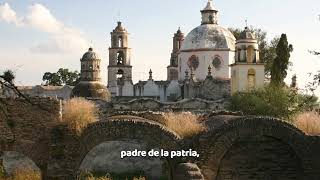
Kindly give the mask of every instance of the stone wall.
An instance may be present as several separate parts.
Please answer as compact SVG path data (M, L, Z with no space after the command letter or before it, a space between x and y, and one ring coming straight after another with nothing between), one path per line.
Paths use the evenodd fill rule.
M91 124L83 130L80 136L75 134L64 125L59 124L59 102L54 99L46 99L32 99L33 105L21 99L1 99L1 105L5 111L0 111L0 154L11 152L17 152L31 159L41 171L44 178L55 179L74 179L80 169L109 169L116 171L122 168L142 169L151 177L157 177L164 174L171 178L190 177L182 180L189 180L195 172L200 179L203 174L204 180L237 179L299 179L318 180L320 176L320 136L308 136L293 126L277 119L262 117L242 117L232 113L225 115L210 113L203 116L207 131L188 139L183 139L170 129L160 124L161 120L150 121L147 117L155 118L159 116L145 115L142 119L131 114L118 119L113 117L102 118L97 122ZM191 158L163 159L127 159L129 163L125 163L117 157L124 148L134 148L136 147L147 150L154 149L179 150L183 149L187 150L191 148L198 151L201 156L197 159ZM197 100L194 102L183 102L179 106L175 104L162 104L151 100L149 104L141 102L146 106L143 108L159 108L163 110L167 107L175 108L180 110L197 107L207 109L209 102ZM141 103L137 100L128 105L128 111ZM152 165L156 171L147 168ZM166 169L161 165L166 164ZM165 169L165 173L159 172ZM106 105L101 101L101 105Z
M40 168L46 168L46 165L49 158L47 154L48 152L50 141L50 129L57 124L60 116L59 112L60 108L60 102L49 98L32 98L30 103L22 99L1 99L1 109L6 111L2 116L1 114L0 125L1 130L0 137L0 152L9 151L17 152L29 158Z
M83 171L83 170L87 170L91 172L96 172L109 173L105 171L108 171L114 173L120 174L127 173L143 172L145 176L149 177L152 179L158 179L162 177L163 171L163 162L158 158L133 157L128 157L121 159L118 152L125 151L132 151L136 149L139 150L146 150L145 143L137 141L131 140L123 140L121 141L110 141L102 143L98 145L91 150L89 152L85 157L82 162L79 169Z
M215 101L210 101L196 98L192 99L186 99L176 102L167 102L167 103L152 99L148 98L142 98L140 99L134 99L127 102L124 102L108 104L103 105L99 103L103 111L108 114L111 114L118 111L190 111L195 112L200 111L198 112L218 111L225 110L228 105L228 101L227 99L223 99Z
M44 98L48 97L62 99L66 100L70 99L71 91L72 93L73 86L67 86L69 85L61 86L44 86L39 85L35 86L18 86L19 91L28 96L33 97L44 97ZM6 87L4 87L2 91L3 96L6 97L16 97L16 95L14 91L13 90ZM0 90L0 95L1 93L1 88Z
M200 136L196 146L202 155L197 163L202 171L206 180L235 179L312 179L317 180L320 176L320 162L316 159L320 158L318 151L320 147L319 141L320 137L316 137L308 136L296 128L291 125L276 119L261 117L245 117L219 116L207 121L208 131Z

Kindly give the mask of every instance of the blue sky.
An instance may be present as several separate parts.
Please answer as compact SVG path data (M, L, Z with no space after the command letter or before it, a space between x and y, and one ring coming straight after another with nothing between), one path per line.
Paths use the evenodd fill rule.
M110 33L115 26L119 18L130 33L130 45L133 49L133 61L132 59L134 81L147 80L149 68L153 69L155 79L160 80L166 79L166 67L169 62L173 34L180 26L185 35L201 23L200 11L205 5L208 0L121 0L76 0L0 0L0 71L7 69L15 69L18 85L31 85L40 84L44 72L55 72L60 66L74 70L80 70L79 59L91 44L103 61L103 82L107 82L108 49L110 42ZM309 79L307 73L314 72L320 69L320 57L311 56L307 51L311 49L320 50L320 22L318 18L320 11L320 0L258 0L214 0L213 4L219 11L219 24L225 27L245 27L245 19L248 19L248 24L267 31L269 39L286 32L289 41L294 47L291 60L294 64L289 73L289 78L295 72L298 76L298 81L301 89Z

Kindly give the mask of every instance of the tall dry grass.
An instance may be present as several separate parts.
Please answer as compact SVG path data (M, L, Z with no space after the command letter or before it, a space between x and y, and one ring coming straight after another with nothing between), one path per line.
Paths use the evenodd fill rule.
M14 170L13 176L13 180L41 180L41 174L39 172L29 169L19 169L15 171Z
M182 137L190 137L199 133L205 130L205 128L203 124L198 120L199 118L198 116L189 112L173 113L175 112L167 112L169 113L164 113L165 121L165 125L170 129L174 131L179 135Z
M96 177L93 175L94 174L88 171L84 171L80 173L79 180L113 180L120 179L120 178L114 178L110 177L110 174L105 175L105 176L100 177ZM134 180L146 180L146 178L139 176L141 177L125 178L127 180L131 179ZM122 179L124 178L121 178L121 180Z
M16 169L11 176L7 177L0 177L0 180L41 180L41 174L37 171L36 171L29 169Z
M84 179L87 180L114 180L112 178L106 177L97 177L99 178L93 177L88 177ZM133 178L133 180L147 180L145 178L141 177L139 178Z
M303 131L307 134L312 135L320 135L320 114L314 111L309 111L311 112L305 112L300 114L296 116L294 123L296 127L297 127Z
M78 135L81 134L82 130L86 128L89 124L95 122L97 119L97 114L98 110L95 104L94 103L83 98L74 98L65 102L63 107L62 122L67 124L69 128L77 133Z

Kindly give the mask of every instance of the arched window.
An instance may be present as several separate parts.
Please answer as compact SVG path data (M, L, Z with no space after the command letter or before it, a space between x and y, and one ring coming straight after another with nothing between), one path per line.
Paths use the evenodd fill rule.
M124 71L121 69L119 69L117 73L117 79L122 79L124 76Z
M250 91L254 89L256 85L256 71L253 69L249 69L248 72L248 78L247 82L248 86L248 90Z
M169 79L176 80L178 79L178 74L177 70L170 70L170 76L171 78Z
M195 70L197 69L199 65L199 61L197 56L196 55L192 55L189 59L187 63L189 68Z
M209 17L209 23L213 23L213 16L211 14Z
M232 93L235 93L237 89L238 85L237 78L236 70L233 70L232 73L232 80L231 78L232 82L231 81L232 84Z
M124 37L120 36L118 38L118 47L121 47L122 49L123 45L123 38Z
M124 63L124 55L123 51L119 51L118 53L117 51L117 64L119 65L123 65Z
M254 58L255 54L254 47L253 46L249 46L247 49L247 62L250 63L254 63L255 57Z
M241 49L238 49L237 58L237 62L241 62Z

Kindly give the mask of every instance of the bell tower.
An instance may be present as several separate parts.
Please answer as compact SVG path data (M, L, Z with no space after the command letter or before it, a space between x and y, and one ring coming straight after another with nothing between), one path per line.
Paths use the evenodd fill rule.
M240 35L236 42L236 48L235 63L230 65L231 67L231 81L232 93L250 91L255 89L264 88L265 70L264 63L260 61L259 55L259 51L258 42L255 36L248 27L245 27L244 31L240 33Z
M111 46L109 49L109 56L108 77L108 88L112 96L119 96L117 95L118 89L118 82L123 80L132 81L132 76L131 55L131 48L129 48L128 43L128 38L129 34L125 28L123 27L121 22L118 22L118 24L116 28L111 32Z
M173 41L173 49L171 55L170 61L170 65L167 68L167 80L169 81L174 80L178 80L178 57L181 46L184 39L184 35L179 28L177 32L174 34Z

